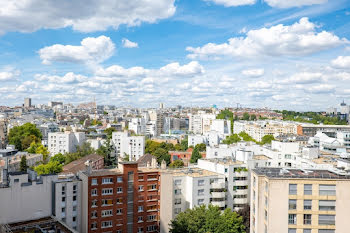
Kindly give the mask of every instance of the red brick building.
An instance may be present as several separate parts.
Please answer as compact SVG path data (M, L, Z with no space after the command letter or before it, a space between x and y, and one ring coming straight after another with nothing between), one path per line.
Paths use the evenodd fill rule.
M183 161L185 166L189 166L188 165L190 162L191 157L193 149L194 148L188 148L187 151L169 151L171 163L172 162L176 160L180 160L179 159ZM206 157L206 153L204 152L200 152L202 156L202 158L204 158Z
M93 233L108 232L118 233L145 232L158 232L159 226L159 218L160 178L158 169L150 168L138 168L137 162L123 162L119 164L118 169L87 171L80 174L83 184L82 211L82 218L83 232Z

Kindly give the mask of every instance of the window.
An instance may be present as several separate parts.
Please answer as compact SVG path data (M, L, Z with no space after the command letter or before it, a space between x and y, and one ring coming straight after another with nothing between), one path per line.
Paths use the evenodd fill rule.
M116 200L116 204L122 204L122 198L117 198Z
M117 187L117 193L122 193L123 192L122 187Z
M91 218L97 218L97 211L92 211L91 214Z
M175 195L177 195L181 194L181 189L175 189L174 193L175 191Z
M155 184L151 184L153 185L148 185L147 188L147 190L156 190L157 189L157 185Z
M288 217L288 224L290 224L295 225L296 223L296 214L289 214Z
M111 199L103 199L102 202L102 206L106 206L113 205L113 200Z
M297 184L289 184L289 195L296 195L297 193Z
M335 215L319 215L319 225L335 225Z
M297 206L297 200L293 199L290 199L289 202L289 210L296 210Z
M336 194L336 186L334 185L319 185L319 195L324 195L335 196Z
M138 216L138 222L143 222L143 216Z
M147 217L148 222L149 221L153 221L156 220L156 215L150 215L148 216Z
M93 230L97 229L97 223L95 222L94 221L91 225L91 230Z
M147 226L147 232L157 231L155 230L157 230L157 226L155 225L150 225L152 226Z
M76 201L77 200L77 196L73 196L73 201Z
M102 212L101 210L101 215L102 217L106 217L113 216L113 210L103 210Z
M336 205L335 200L319 200L319 210L322 211L320 210L329 211L335 211L335 207Z
M143 233L143 227L138 227L137 233Z
M76 194L77 192L77 185L73 185L73 194Z
M311 225L312 217L312 215L310 214L304 214L304 222L303 220L304 225Z
M304 210L311 210L312 208L312 200L304 200Z
M61 207L61 212L65 212L65 207L63 207L62 209Z
M269 198L265 197L265 206L268 207L268 199Z
M117 179L117 183L122 183L123 182L123 178L120 176L118 176Z
M198 186L204 186L204 182L206 181L202 180L198 180Z
M143 210L143 206L138 206L138 212L143 212L144 208Z
M111 178L103 178L102 180L102 184L112 184L113 183L113 179Z
M109 195L113 194L113 188L109 188L105 189L102 189L102 195Z
M143 181L144 180L144 176L143 175L139 175L138 178L139 181Z
M97 200L93 200L92 203L91 207L92 206L93 207L97 207Z
M204 203L204 199L198 199L198 205L202 205Z
M122 213L122 209L120 207L118 210L117 208L117 212L116 210L117 215L121 215Z
M181 208L174 208L174 210L175 214L179 214L181 212Z
M108 228L113 226L112 221L103 221L101 224L101 228Z
M294 228L289 228L288 231L288 233L296 233L296 229Z
M318 233L335 233L335 230L331 229L320 229L319 228Z
M267 222L268 219L268 215L266 209L264 212L264 217Z
M175 198L175 206L177 204L181 204L181 198L177 198L176 200Z
M91 180L91 185L97 185L98 183L96 178L92 179Z
M304 228L303 233L311 233L311 229L305 229Z
M198 192L198 196L200 196L204 195L204 189L199 189Z
M265 182L265 192L268 193L268 182Z
M228 171L227 167L226 169L225 167L225 173L229 172Z
M116 233L122 233L122 230L117 230Z
M304 184L304 195L312 195L312 184Z
M181 182L183 181L179 180L175 180L174 183L176 185L181 185Z
M65 186L62 186L62 195L65 195Z
M65 202L66 198L64 197L62 197L62 202Z
M143 185L139 185L138 189L139 191L143 191L144 190L144 186Z

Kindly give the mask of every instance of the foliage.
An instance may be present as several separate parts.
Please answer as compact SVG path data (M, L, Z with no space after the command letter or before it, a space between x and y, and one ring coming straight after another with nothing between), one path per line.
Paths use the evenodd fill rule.
M244 111L242 118L242 120L250 120L250 116L249 113L245 112Z
M61 153L59 153L55 155L50 158L50 161L54 162L58 162L60 164L64 164L66 160L66 156Z
M99 148L96 151L97 154L103 156L104 158L104 162L105 166L116 166L117 161L116 160L115 156L112 156L112 152L114 151L114 148L111 142L111 139L109 138L107 138L105 145L103 145Z
M176 218L171 221L170 226L170 232L173 233L184 233L182 232L191 233L245 233L245 228L243 224L243 218L239 216L236 212L232 212L230 209L226 209L222 213L219 208L211 205L208 206L208 208L204 205L198 206L192 209L188 209L184 212L177 215Z
M33 141L39 142L42 138L42 135L39 129L37 129L35 125L30 123L26 123L21 126L16 126L11 129L10 128L9 137L9 144L15 145L16 149L20 151L27 149Z
M271 144L272 140L276 140L275 139L273 135L267 135L263 136L260 144L264 145L265 144Z
M95 125L102 126L102 122L95 119L93 121L92 119L91 125Z
M170 162L170 155L166 149L162 148L158 147L160 148L155 149L157 150L152 154L157 157L157 162L160 163L161 163L164 159L167 164L171 163Z
M284 120L301 122L317 124L322 123L326 125L347 125L347 121L345 120L341 120L339 117L335 116L325 116L318 112L299 112L283 110L284 111L277 111L276 109L276 112L282 113L283 119Z
M124 161L130 161L130 156L128 154L124 153L124 157L121 159Z
M234 135L227 136L225 140L223 140L223 143L226 144L231 144L236 143L242 140L241 139L238 135L239 134L232 134Z
M230 120L231 124L231 132L233 132L233 124L234 120L237 120L236 116L234 119L233 113L230 110L226 109L224 110L223 110L217 115L216 119L223 119Z
M153 154L156 150L157 149L160 147L160 143L150 140L146 140L145 151L145 153Z
M37 142L33 142L29 145L31 146L27 149L25 150L29 153L36 154L42 154L43 156L43 161L46 161L49 155L49 153L47 147L43 146L41 143Z
M238 213L243 219L243 223L245 227L246 231L246 232L250 232L250 207L247 203L243 208L238 211Z
M170 143L164 143L166 142L159 143L155 141L149 140L147 140L146 143L145 149L145 153L148 153L153 155L157 157L157 162L160 163L161 163L164 159L168 166L170 163L170 154L167 152L176 150L176 148L177 147ZM178 149L180 147L178 146L177 146Z
M205 152L206 150L206 144L202 143L200 144L198 144L194 147L196 148L200 151L198 152Z
M38 175L49 174L56 174L62 172L62 167L64 166L57 161L51 161L46 164L41 164L35 167L34 169L37 173Z
M187 136L181 141L180 146L181 144L181 151L186 151L188 148L188 136Z
M202 158L202 157L198 149L199 148L194 148L192 152L191 159L190 158L190 163L197 163L198 159Z
M176 160L171 163L170 163L169 167L172 168L177 168L184 167L184 162L182 160L178 159L179 160Z
M112 137L112 133L116 131L116 129L111 127L106 129L103 131L107 134L107 138L111 139Z
M26 172L28 167L27 165L27 161L26 156L22 156L21 158L20 165L20 171Z
M251 136L246 133L246 132L243 131L239 133L239 136L245 141L249 141L258 142L251 137Z
M254 121L255 119L256 121L257 117L255 114L251 114L253 115L250 115L250 120Z

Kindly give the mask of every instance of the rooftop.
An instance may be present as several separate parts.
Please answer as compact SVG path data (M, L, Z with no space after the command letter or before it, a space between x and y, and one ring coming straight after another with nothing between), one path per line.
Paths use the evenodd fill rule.
M204 169L196 168L184 168L180 169L168 169L163 171L163 173L172 174L174 175L172 176L184 176L197 177L201 177L212 176L221 175L221 174L209 171Z
M301 169L293 169L273 168L257 168L252 171L258 175L262 175L266 176L270 178L281 179L332 179L336 180L341 179L349 179L350 181L350 175L341 175L334 172L328 170L324 170L308 169L307 170Z
M225 165L238 165L245 164L241 161L233 160L234 159L222 158L202 158L201 160L209 161L211 162L220 164Z
M103 159L103 157L99 155L95 154L91 154L74 161L64 166L63 169L62 173L71 173L75 174L80 171L86 170L86 166L85 164L89 159L91 162L95 162L98 160Z

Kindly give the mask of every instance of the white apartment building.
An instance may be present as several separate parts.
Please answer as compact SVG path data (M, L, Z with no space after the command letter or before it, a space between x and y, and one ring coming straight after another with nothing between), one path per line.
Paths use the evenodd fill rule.
M145 134L146 132L146 120L143 118L132 118L128 125L128 129L132 131L136 134Z
M199 111L198 114L195 115L191 114L187 115L189 116L189 131L195 134L203 134L209 132L211 129L212 122L216 119L216 115L214 114L208 114L203 111Z
M51 155L54 155L58 153L71 153L76 151L76 146L80 146L84 143L86 139L85 137L85 133L81 132L74 132L68 131L64 132L48 133L48 149Z
M106 139L98 138L94 139L87 139L86 142L90 143L90 146L94 149L96 150L100 148L100 147L105 145L106 141Z
M149 118L149 120L155 122L156 126L156 132L155 136L159 136L162 132L163 130L164 118L163 113L162 113L159 111L152 110L148 112Z
M157 135L157 125L155 121L149 121L146 125L146 135L149 135L151 137L156 137Z
M212 204L218 206L223 209L226 207L225 198L226 193L224 176L217 173L202 169L194 168L187 168L189 169L173 170L166 170L161 172L160 211L160 232L165 233L169 232L169 224L171 220L175 218L177 214L186 210L186 209L201 205L207 205Z
M350 135L350 133L339 132L335 135L339 136L339 139L330 137L324 133L320 131L318 131L314 137L310 137L309 139L309 143L311 146L315 146L319 148L320 151L327 152L332 154L339 155L345 158L349 157L348 155L346 146L349 146L349 141L348 141L350 138L345 137Z
M207 137L204 135L188 135L188 146L196 146L197 144L201 144L203 143L207 145L208 143Z
M135 161L139 159L140 157L144 155L145 147L145 137L143 136L130 136L129 132L113 132L112 135L112 140L116 150L116 155L121 158L124 157L125 154L130 156L129 157L130 161Z
M231 122L230 120L218 119L214 119L213 121L212 119L211 125L210 127L211 131L215 131L225 136L228 136L232 134L231 129Z

